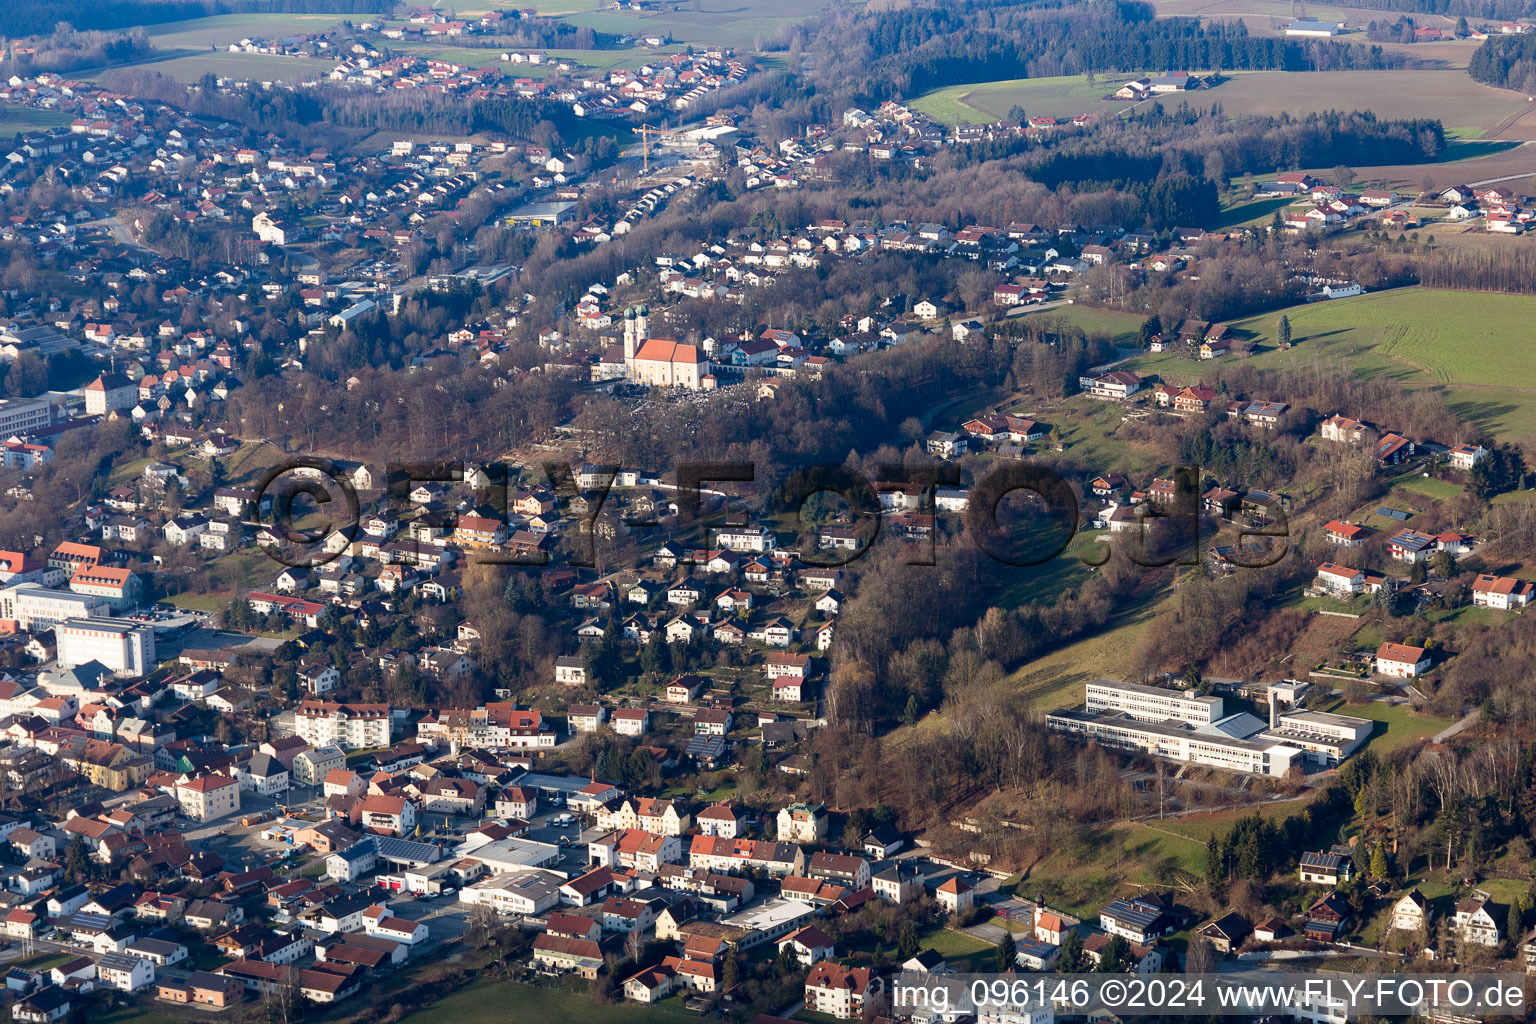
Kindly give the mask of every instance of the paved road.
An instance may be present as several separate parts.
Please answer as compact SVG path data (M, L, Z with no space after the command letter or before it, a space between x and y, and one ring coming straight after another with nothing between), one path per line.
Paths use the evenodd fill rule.
M1008 310L1005 317L1019 317L1027 314L1050 310L1063 306L1073 304L1073 299L1059 299L1052 301L1030 305L1017 306Z
M133 239L126 226L114 217L82 223L79 228L96 227L106 228L116 241L120 244L147 254L156 256L161 255L154 250L145 246Z
M1470 712L1453 724L1432 737L1432 742L1439 744L1459 734L1479 720L1481 713L1481 708L1473 708Z

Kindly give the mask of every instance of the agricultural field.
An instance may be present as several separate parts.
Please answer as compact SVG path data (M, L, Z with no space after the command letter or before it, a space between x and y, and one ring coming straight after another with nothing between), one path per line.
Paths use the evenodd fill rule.
M1211 91L1165 96L1159 103L1206 105L1218 101L1228 115L1295 116L1314 111L1339 110L1369 110L1382 118L1439 118L1450 135L1460 139L1536 139L1536 117L1522 117L1534 108L1519 94L1482 85L1458 70L1396 70L1392 71L1258 72L1234 76Z
M136 63L140 66L184 83L194 82L209 73L224 78L261 82L276 81L292 83L317 80L330 71L336 62L329 59L317 59L260 54L183 51L158 52L157 56ZM96 78L107 69L100 69L94 72L81 73L79 77L88 80Z
M736 0L688 0L677 4L675 10L662 12L591 10L563 16L562 20L579 27L588 27L598 32L639 36L657 35L670 38L675 42L711 46L728 46L743 50L761 50L774 43L787 28L829 7L829 0L782 0L772 5L743 4Z
M1442 387L1454 412L1508 440L1536 437L1536 384L1536 353L1527 342L1527 325L1536 313L1536 297L1409 288L1290 308L1234 322L1237 332L1254 337L1258 345L1252 358L1260 367L1319 360L1337 362L1356 376L1386 376L1408 385ZM1239 361L1201 363L1167 353L1140 357L1132 365L1139 373L1156 373L1170 380L1220 379L1224 368ZM1295 344L1288 353L1276 349L1275 330L1282 311L1290 320Z
M910 102L911 107L945 124L988 123L1004 118L1014 105L1022 106L1028 116L1070 117L1077 114L1102 114L1117 113L1131 105L1129 101L1104 100L1120 86L1120 76L1091 80L1085 76L1063 76L1032 79L1007 80L937 89Z
M205 50L216 48L223 50L245 37L265 37L323 31L339 24L343 19L341 15L331 14L248 13L220 15L148 26L146 30L158 50Z
M1364 42L1359 33L1370 20L1395 19L1396 14L1338 3L1307 5L1304 12L1287 0L1152 0L1158 17L1197 17L1205 21L1242 20L1252 34L1281 35L1285 26L1300 16L1343 23L1346 27L1342 40ZM1455 20L1442 15L1414 12L1417 26L1446 29L1454 28ZM1457 46L1469 51L1475 45L1466 41L1451 41L1446 43L1422 43L1414 45L1414 52L1431 47Z

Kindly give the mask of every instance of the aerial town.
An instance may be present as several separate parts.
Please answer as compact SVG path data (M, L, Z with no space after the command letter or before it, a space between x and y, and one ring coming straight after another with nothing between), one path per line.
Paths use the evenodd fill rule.
M1536 975L1536 666L1535 370L1526 326L1536 312L1535 8L1250 9L925 0L866 6L796 0L770 12L709 0L627 0L568 10L331 0L215 4L17 0L0 31L0 968L13 1021L429 1023L520 1013L628 1024L697 1017L746 1023L1035 1024L1112 1018L1055 1008L915 1008L900 997L913 978L1239 974L1249 970ZM1293 1007L1294 1020L1338 1024L1375 1015L1328 999ZM1468 1020L1426 1004L1420 1020Z

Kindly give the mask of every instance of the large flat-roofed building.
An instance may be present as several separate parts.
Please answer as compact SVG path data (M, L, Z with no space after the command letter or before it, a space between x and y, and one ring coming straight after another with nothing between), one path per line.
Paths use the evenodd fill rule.
M561 886L567 879L560 873L528 870L513 873L489 876L463 888L459 894L459 902L472 906L490 906L500 914L530 916L542 913L558 904Z
M95 660L122 677L146 675L155 668L156 651L153 627L130 619L93 617L67 620L55 627L57 649L56 660L61 669L73 668Z
M1373 720L1315 711L1295 711L1277 716L1276 724L1264 732L1258 739L1300 748L1309 760L1327 767L1339 764L1357 749L1371 736L1375 724Z
M1208 725L1225 717L1224 699L1220 697L1196 695L1191 692L1102 679L1086 684L1086 710L1091 713L1117 713L1145 722L1162 722L1172 720L1196 726Z
M803 901L781 897L767 898L746 909L722 919L721 923L745 930L749 934L737 944L739 949L745 949L775 940L789 934L815 917L817 907Z
M53 407L47 399L38 398L0 399L0 437L8 437L13 434L25 434L48 426L52 423Z
M1284 32L1288 36L1314 37L1327 38L1338 35L1344 27L1343 23L1327 21L1309 18L1301 18L1287 25Z
M0 590L0 619L14 620L21 629L35 631L53 628L66 621L104 615L109 609L109 600L100 596L53 589L30 583L23 583Z
M515 837L509 837L471 848L467 848L463 851L485 866L493 875L514 874L559 863L561 850L557 845Z
M1267 739L1251 740L1228 735L1217 729L1206 730L1175 722L1140 721L1124 714L1100 714L1089 711L1062 709L1047 715L1048 726L1057 731L1093 739L1107 747L1238 772L1282 777L1303 754L1299 748Z

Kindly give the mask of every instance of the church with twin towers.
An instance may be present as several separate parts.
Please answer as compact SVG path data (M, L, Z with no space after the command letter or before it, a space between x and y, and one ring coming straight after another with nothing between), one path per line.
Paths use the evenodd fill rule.
M663 339L649 337L648 310L644 304L624 310L623 319L624 379L632 383L662 387L678 387L695 390L711 388L715 383L708 358L700 347Z

